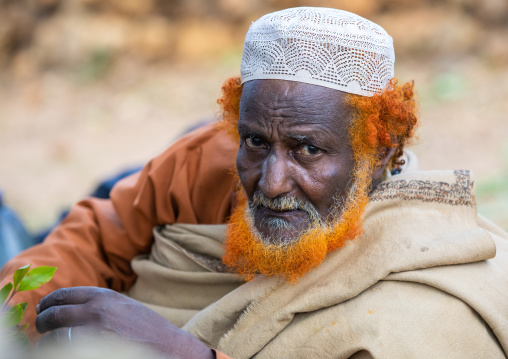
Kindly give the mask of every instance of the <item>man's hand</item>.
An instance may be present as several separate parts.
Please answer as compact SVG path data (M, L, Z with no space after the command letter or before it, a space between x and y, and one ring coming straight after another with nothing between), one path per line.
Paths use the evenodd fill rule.
M50 337L65 337L60 328L72 327L72 338L76 338L81 333L92 330L102 333L113 333L122 338L142 344L173 358L215 358L210 348L188 333L183 331L155 312L138 302L111 290L107 289L91 287L76 287L56 290L41 300L36 309L37 315L35 324L38 332L42 334L48 332Z

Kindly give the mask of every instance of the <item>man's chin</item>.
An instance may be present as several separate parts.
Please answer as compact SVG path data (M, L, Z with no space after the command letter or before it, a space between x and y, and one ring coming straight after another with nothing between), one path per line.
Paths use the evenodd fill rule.
M265 207L254 209L250 209L248 216L252 223L252 229L255 235L259 236L266 244L288 244L299 240L302 234L308 230L310 221L309 216L305 211L301 210L275 211Z
M318 266L325 258L327 253L327 246L323 236L319 237L315 236L311 237L305 235L296 240L295 238L285 241L285 245L281 245L282 240L276 240L272 238L268 240L259 235L246 214L246 206L239 206L234 211L230 220L225 245L225 251L223 262L234 269L236 273L242 275L248 280L252 279L258 274L269 276L280 275L292 282L297 282L300 277L314 267Z
M266 245L288 245L295 242L299 240L302 234L305 230L300 230L290 225L288 228L275 228L268 226L261 225L259 227L255 225L254 227L253 234L258 236Z

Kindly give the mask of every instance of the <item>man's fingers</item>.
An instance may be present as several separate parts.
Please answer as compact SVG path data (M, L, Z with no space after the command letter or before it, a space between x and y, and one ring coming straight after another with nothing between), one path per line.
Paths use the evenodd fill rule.
M60 328L80 326L86 324L94 313L91 313L87 310L85 305L78 304L76 305L62 305L50 307L38 314L35 321L35 326L37 331L42 334L49 331L53 331Z
M39 314L49 308L55 306L75 304L81 304L85 303L95 296L100 289L93 287L75 287L71 288L63 288L56 290L48 295L42 299L36 307L36 313Z
M39 341L37 345L38 349L49 345L53 345L67 341L68 341L67 335L68 331L68 328L64 328L54 331L50 332L42 337Z
M77 326L75 327L71 327L61 328L47 333L46 335L42 336L37 345L38 348L42 348L49 345L51 346L57 344L72 344L78 343L84 339L96 337L100 336L102 338L114 335L112 334L98 331L96 328L84 326Z

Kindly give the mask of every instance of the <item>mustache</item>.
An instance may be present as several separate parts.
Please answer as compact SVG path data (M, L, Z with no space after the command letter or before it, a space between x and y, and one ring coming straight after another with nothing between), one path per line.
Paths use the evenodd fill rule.
M258 208L265 207L272 210L279 211L301 210L307 213L311 223L320 223L321 221L320 216L314 205L307 201L293 196L286 196L271 198L267 197L262 191L256 191L249 203L249 208L251 212L255 212Z

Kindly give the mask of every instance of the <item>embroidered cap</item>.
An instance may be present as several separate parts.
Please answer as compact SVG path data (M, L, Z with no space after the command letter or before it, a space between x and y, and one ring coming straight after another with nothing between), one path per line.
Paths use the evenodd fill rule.
M365 96L370 96L385 89L394 75L394 67L395 57L392 39L382 27L355 14L346 11L328 8L300 7L283 10L265 15L251 25L247 33L244 45L241 67L242 83L257 79L278 79L295 81L317 85Z

